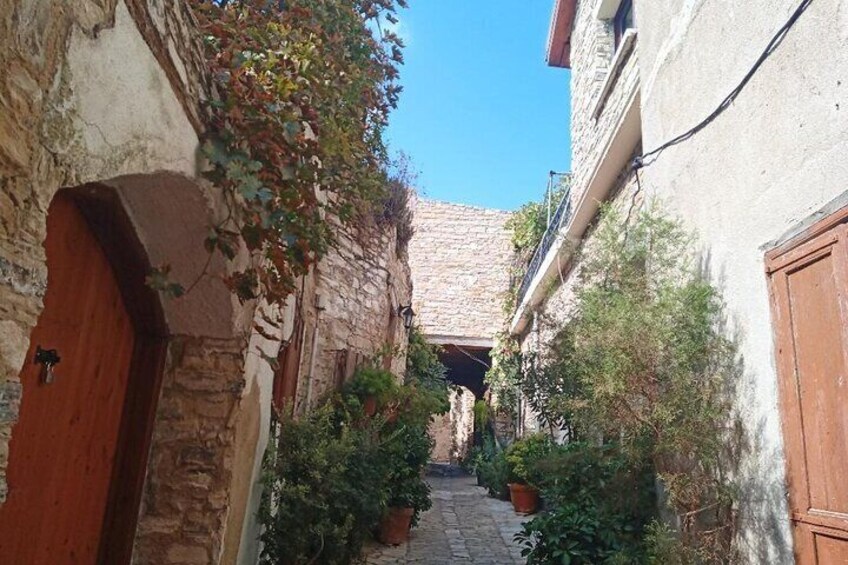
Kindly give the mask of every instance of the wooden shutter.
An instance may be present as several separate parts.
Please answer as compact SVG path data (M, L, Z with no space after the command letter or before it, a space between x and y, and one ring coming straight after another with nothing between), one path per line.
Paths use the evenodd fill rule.
M844 222L846 212L814 225L805 236L767 255L779 382L781 418L787 464L787 480L796 559L799 564L848 564L848 358L848 231Z
M303 321L301 316L297 314L290 340L280 348L277 361L278 365L273 384L273 402L276 409L281 412L287 403L293 403L296 397L303 340Z

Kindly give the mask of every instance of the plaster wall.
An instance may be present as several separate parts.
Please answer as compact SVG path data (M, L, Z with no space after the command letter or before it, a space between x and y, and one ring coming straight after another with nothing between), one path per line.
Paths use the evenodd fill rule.
M836 208L845 204L848 187L848 67L848 0L818 0L812 4L730 107L694 138L667 150L641 173L647 195L656 196L698 234L701 257L726 300L729 324L744 367L737 408L746 425L750 444L741 472L741 548L748 563L793 563L791 535L785 493L784 464L771 319L763 256L766 250L826 206ZM743 77L772 36L799 3L793 0L754 0L742 3L708 2L701 0L636 1L642 83L643 145L648 151L706 117Z
M491 340L502 328L504 321L502 306L503 298L508 290L512 253L506 222L511 215L507 212L436 201L419 198L414 204L414 234L409 247L409 260L414 282L413 307L417 314L417 322L425 336L480 338Z

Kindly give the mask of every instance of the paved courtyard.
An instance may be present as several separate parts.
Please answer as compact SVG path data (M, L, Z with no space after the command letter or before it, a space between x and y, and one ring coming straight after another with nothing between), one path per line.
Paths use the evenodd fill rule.
M415 563L430 564L472 563L489 564L515 564L524 563L518 547L513 541L513 536L526 518L515 514L510 503L488 497L483 488L476 486L475 477L460 476L456 477L430 477L428 480L432 488L433 508L423 515L418 526L412 530L408 544L395 547L378 546L370 549L367 563L374 565Z

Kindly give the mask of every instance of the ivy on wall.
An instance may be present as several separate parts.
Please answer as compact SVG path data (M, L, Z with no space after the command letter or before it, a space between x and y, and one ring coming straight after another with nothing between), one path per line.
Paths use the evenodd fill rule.
M271 303L282 303L293 290L295 282L326 252L334 239L325 214L339 218L343 225L357 219L361 213L387 207L397 195L391 184L389 155L383 137L389 113L396 105L400 89L397 70L402 61L402 40L380 23L396 21L396 9L405 6L405 0L287 0L283 3L258 0L228 1L190 0L205 44L214 97L208 101L207 130L201 151L210 164L206 177L223 191L227 212L224 221L212 227L205 243L207 253L220 253L230 261L245 247L251 258L246 266L232 273L225 282L242 302L260 297ZM176 295L184 290L168 279L166 269L155 272L149 279L154 287Z

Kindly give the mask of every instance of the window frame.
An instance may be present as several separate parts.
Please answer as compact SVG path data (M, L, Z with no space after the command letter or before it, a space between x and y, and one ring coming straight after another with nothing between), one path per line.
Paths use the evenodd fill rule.
M614 48L617 50L627 30L636 28L635 14L634 9L633 0L621 0L621 1L612 19L614 35ZM630 21L630 25L627 24L628 14Z

